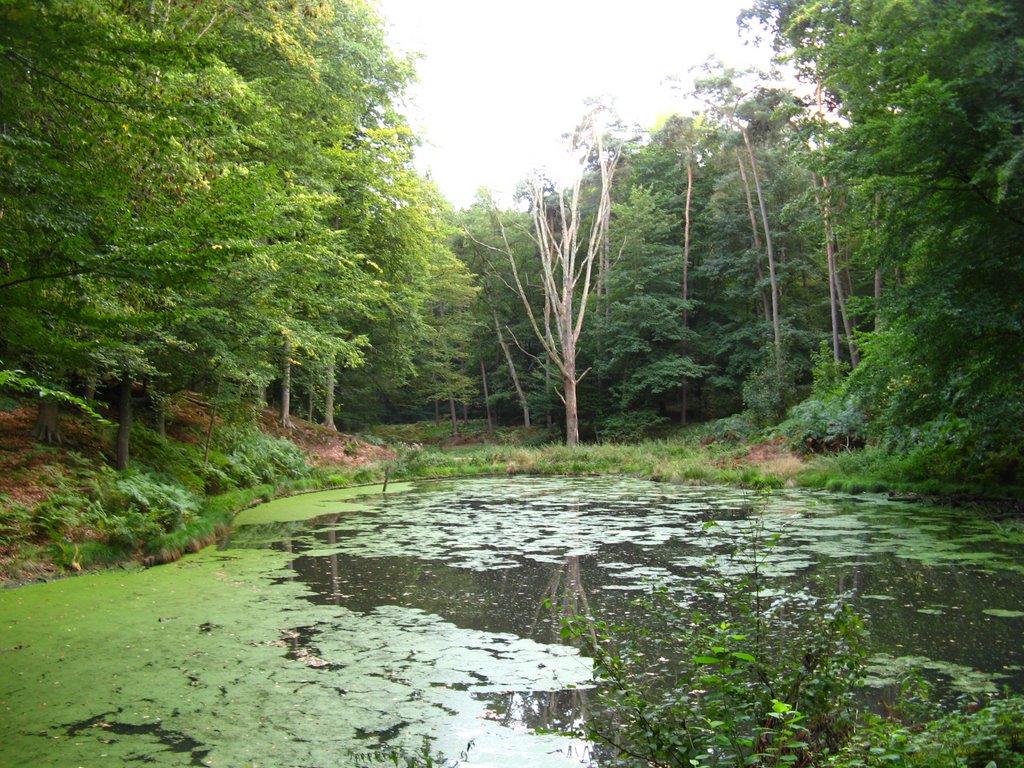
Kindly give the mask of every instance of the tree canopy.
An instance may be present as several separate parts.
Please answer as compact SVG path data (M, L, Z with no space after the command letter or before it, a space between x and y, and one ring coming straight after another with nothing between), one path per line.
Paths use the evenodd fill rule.
M284 423L303 398L307 414L330 426L438 416L445 403L454 428L472 412L494 421L563 424L568 442L652 435L669 424L731 419L725 428L758 429L815 418L823 433L927 454L960 475L1019 482L1024 410L1024 264L1018 252L1024 221L1021 13L1011 0L932 2L756 0L743 19L767 27L779 56L797 67L800 85L780 84L709 61L696 76L693 114L669 116L648 131L628 132L605 112L574 185L563 190L545 180L528 187L509 210L498 210L488 199L455 213L412 165L417 141L399 110L413 67L388 49L375 7L364 0L234 1L1 0L0 10L0 359L7 381L37 381L41 395L39 437L59 440L58 408L88 403L95 394L124 410L144 402L157 415L166 396L185 388L277 405Z

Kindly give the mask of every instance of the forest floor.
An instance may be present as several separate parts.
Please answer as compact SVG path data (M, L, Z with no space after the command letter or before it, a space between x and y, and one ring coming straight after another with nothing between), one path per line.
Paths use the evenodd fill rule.
M103 429L87 419L61 417L63 441L60 445L46 445L35 440L31 435L36 416L34 405L21 405L9 410L0 410L0 505L17 504L32 507L43 501L54 488L59 478L73 476L84 469L113 462L113 442ZM261 430L268 434L286 438L298 446L312 466L350 468L368 466L393 459L396 453L388 447L373 445L348 434L292 416L292 428L282 427L274 411L265 408L258 415ZM209 415L205 405L193 398L180 397L174 400L167 421L167 437L181 442L195 443L200 441L209 423Z
M50 557L52 531L47 532L37 518L39 506L61 491L80 489L83 500L89 494L90 482L113 463L115 426L99 424L82 416L63 414L60 420L62 439L61 444L49 445L35 440L31 435L36 417L36 408L33 403L22 404L5 398L0 408L0 583L58 576L61 569ZM274 412L268 409L257 414L261 431L277 437L285 437L301 450L309 464L314 468L350 474L360 469L377 467L394 459L396 452L386 447L369 443L350 435L293 416L291 429L281 426ZM201 450L210 421L208 407L201 398L185 395L174 399L168 408L166 434L172 443L188 445L194 453ZM77 526L72 538L101 539L101 534ZM113 421L113 413L100 413Z

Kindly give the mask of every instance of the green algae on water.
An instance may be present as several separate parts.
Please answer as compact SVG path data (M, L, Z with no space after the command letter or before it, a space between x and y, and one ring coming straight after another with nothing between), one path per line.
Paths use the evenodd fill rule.
M96 767L142 761L155 765L279 766L344 764L338 756L371 750L387 739L413 750L424 735L450 734L439 743L454 754L475 739L485 752L537 753L537 765L556 764L543 756L561 744L556 737L532 737L487 721L478 694L516 690L559 690L568 685L584 687L590 677L590 663L568 647L546 645L509 635L465 630L421 611L393 606L362 614L334 606L312 606L301 583L273 578L286 572L288 553L263 550L206 551L177 563L133 575L101 574L1 594L3 646L18 649L0 656L0 695L8 710L0 721L0 764L31 766L65 764Z
M262 525L270 523L303 521L326 515L360 512L365 508L364 500L383 495L383 485L370 485L345 488L327 491L300 494L276 499L241 511L232 522L234 526ZM410 483L390 483L387 489L387 495L405 493L414 486Z
M881 683L911 667L972 691L1020 681L1019 612L989 605L1016 606L1023 598L1017 544L988 539L981 523L889 501L784 492L765 497L732 489L683 488L621 478L519 478L408 485L374 486L290 497L246 511L225 546L139 573L107 573L0 593L0 764L101 766L126 764L239 766L344 765L384 744L415 751L425 735L435 741L431 750L457 756L473 740L469 764L568 766L573 743L550 732L584 717L591 662L559 643L557 618L544 607L549 598L562 609L629 616L635 592L663 583L686 598L696 569L713 569L720 575L744 573L758 551L765 597L805 590L848 591L867 617L875 648L871 680Z

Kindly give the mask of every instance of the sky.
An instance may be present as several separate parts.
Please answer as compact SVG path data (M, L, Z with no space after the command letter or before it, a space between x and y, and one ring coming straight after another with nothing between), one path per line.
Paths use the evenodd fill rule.
M613 106L624 121L648 129L673 111L688 111L678 86L664 82L667 76L679 77L684 92L693 77L688 71L714 54L729 66L767 65L771 52L744 43L735 19L750 0L377 0L391 47L401 53L418 54L418 82L410 89L405 112L424 143L416 161L457 208L471 205L479 187L489 188L500 199L509 199L517 183L539 168L564 178L568 154L563 136L572 130L584 115L588 98Z

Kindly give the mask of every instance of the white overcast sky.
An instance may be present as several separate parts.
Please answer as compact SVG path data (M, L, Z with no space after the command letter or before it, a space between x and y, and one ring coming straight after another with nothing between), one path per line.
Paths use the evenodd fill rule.
M417 67L419 82L411 88L406 113L425 144L419 151L418 166L431 174L443 193L458 207L470 205L479 187L487 187L506 200L518 182L540 167L557 172L566 155L562 135L571 131L585 112L585 100L593 97L614 105L625 123L651 128L658 118L684 108L677 91L663 81L668 76L677 76L689 83L689 70L714 54L729 66L767 65L770 52L743 43L735 19L749 1L745 0L380 0L377 5L388 29L393 50L421 54Z

